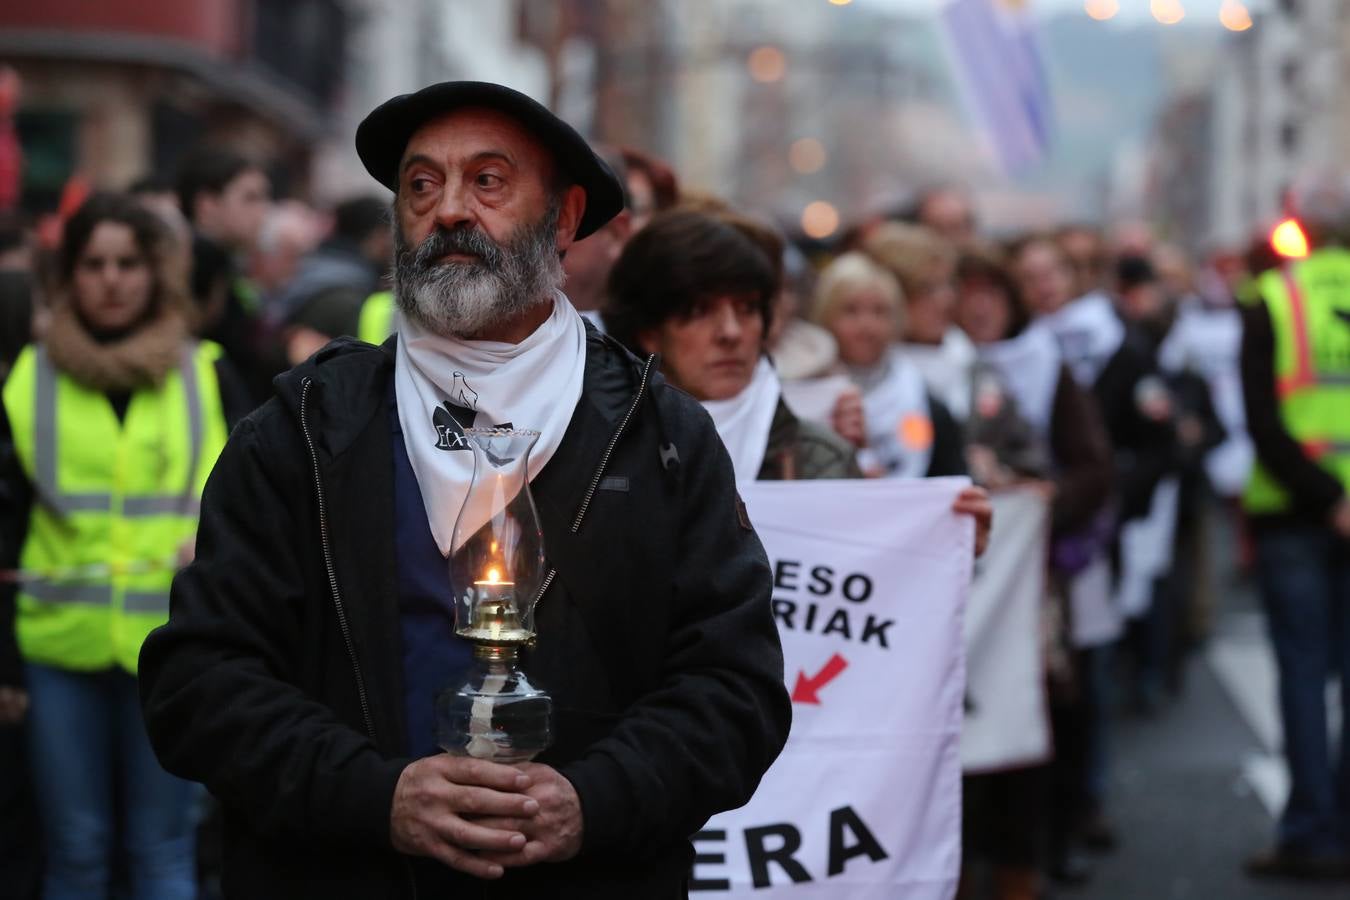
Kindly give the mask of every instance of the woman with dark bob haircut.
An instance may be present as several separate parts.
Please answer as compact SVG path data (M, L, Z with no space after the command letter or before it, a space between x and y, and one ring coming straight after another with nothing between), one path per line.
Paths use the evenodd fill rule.
M821 426L798 420L783 402L778 377L763 349L781 279L781 266L769 256L774 246L781 255L781 240L766 226L732 212L713 208L708 211L679 208L659 214L630 240L611 273L604 319L608 332L640 356L661 353L662 372L669 381L702 402L711 415L730 454L738 481L860 476L850 445Z
M44 895L49 900L108 896L115 873L125 873L132 898L194 898L194 786L163 771L150 748L142 720L136 678L140 646L148 632L166 621L173 572L192 555L200 492L228 433L219 347L193 341L187 321L186 286L165 226L130 195L99 194L92 197L67 222L57 260L50 321L43 338L23 349L5 381L0 419L0 477L7 497L17 498L0 512L0 569L18 572L0 590L0 687L22 700L5 708L11 721L27 715L31 765L47 849Z

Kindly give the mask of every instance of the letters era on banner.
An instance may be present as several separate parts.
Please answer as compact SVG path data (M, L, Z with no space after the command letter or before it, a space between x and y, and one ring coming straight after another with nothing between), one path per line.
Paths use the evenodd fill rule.
M696 856L689 888L695 896L750 898L828 898L832 900L950 900L960 867L961 779L960 743L964 689L963 613L972 574L973 521L950 510L966 479L950 479L755 483L741 486L751 520L764 543L774 570L774 612L784 646L786 686L792 691L794 720L787 745L747 806L715 817L694 839Z

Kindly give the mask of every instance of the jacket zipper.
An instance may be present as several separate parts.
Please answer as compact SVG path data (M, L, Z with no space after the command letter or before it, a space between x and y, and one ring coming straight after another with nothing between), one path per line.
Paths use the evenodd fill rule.
M303 381L300 413L302 429L310 454L318 503L322 549L328 578L339 626L354 673L363 719L368 736L374 741L375 735L364 678L355 650L348 621L338 585L330 543L325 496L316 449L310 430L307 414L308 397L313 381L307 376Z
M574 535L578 532L600 483L610 458L646 393L651 371L657 358L654 353L647 361L643 370L638 390L624 417L608 443L586 493L583 498L570 529ZM556 576L556 567L551 567L535 596L535 605L541 600Z

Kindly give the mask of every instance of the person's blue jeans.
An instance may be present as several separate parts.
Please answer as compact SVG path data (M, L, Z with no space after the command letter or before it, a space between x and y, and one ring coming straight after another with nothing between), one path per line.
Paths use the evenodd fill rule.
M115 873L124 873L133 900L192 900L196 896L194 815L195 785L164 772L154 756L144 728L135 677L119 669L88 674L31 664L25 668L30 699L28 730L34 783L47 849L44 900L101 900L110 896Z
M1333 764L1326 709L1326 687L1330 673L1341 675L1344 721L1350 723L1350 555L1350 545L1334 536L1330 529L1287 527L1270 529L1257 535L1258 574L1279 670L1279 697L1286 757L1291 778L1291 794L1279 826L1279 842L1283 849L1319 854L1350 851L1350 741L1340 740L1339 761Z

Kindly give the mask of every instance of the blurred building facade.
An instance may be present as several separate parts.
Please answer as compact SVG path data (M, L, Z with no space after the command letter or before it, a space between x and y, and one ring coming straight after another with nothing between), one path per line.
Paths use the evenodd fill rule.
M346 44L352 24L346 5L336 0L138 0L134 3L90 3L79 0L45 0L39 3L11 3L0 6L0 55L17 70L24 86L15 124L25 151L24 204L34 211L52 209L65 181L76 172L95 187L118 187L149 173L170 173L183 153L200 142L226 143L278 164L280 173L306 174L312 147L323 131L340 86Z
M1341 0L1274 0L1251 29L1231 37L1212 90L1211 119L1214 136L1208 173L1210 178L1209 231L1213 241L1232 243L1271 224L1284 213L1286 193L1302 173L1345 169L1350 143L1350 96L1341 88L1350 72L1350 27Z

